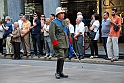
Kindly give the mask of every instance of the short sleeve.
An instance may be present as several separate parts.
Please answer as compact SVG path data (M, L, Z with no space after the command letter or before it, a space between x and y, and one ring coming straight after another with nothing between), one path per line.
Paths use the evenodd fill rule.
M99 27L99 23L100 22L96 21L92 24L95 25L97 27Z
M41 23L40 20L37 20L36 23L37 25Z

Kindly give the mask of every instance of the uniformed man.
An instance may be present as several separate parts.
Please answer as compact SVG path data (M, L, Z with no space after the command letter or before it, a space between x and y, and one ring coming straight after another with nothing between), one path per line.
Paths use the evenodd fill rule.
M49 33L50 37L54 50L57 57L57 64L56 73L55 75L56 79L60 79L60 77L62 77L67 78L68 76L69 75L65 75L64 76L63 71L64 60L68 52L68 37L65 31L64 30L64 29L66 25L65 20L64 22L64 18L65 14L64 15L65 11L60 7L59 6L56 10L56 19L52 21L51 22L49 28Z

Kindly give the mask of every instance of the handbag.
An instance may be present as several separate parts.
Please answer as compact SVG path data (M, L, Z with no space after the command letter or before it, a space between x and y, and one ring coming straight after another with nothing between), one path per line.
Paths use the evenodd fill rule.
M94 30L90 30L88 33L89 38L93 40L95 37L97 32L92 31ZM97 31L100 29L98 27Z
M92 30L90 30L88 34L88 35L90 39L94 39L96 35L96 34L97 33Z
M117 31L119 30L119 27L116 25L114 25L114 30Z

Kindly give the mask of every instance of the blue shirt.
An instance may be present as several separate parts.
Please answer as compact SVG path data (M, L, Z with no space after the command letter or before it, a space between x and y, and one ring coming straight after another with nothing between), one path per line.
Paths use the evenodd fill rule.
M41 32L41 23L39 19L38 18L35 22L37 25L31 30L31 34L40 34Z
M11 34L13 30L12 25L12 21L11 23L10 21L6 23L5 26L5 27L9 27L9 29L4 31L4 35L5 35L9 36L10 32Z

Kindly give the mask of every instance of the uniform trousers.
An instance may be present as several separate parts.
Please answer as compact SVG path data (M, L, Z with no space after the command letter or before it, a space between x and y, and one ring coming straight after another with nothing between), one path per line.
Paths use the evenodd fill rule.
M24 52L24 55L30 55L30 34L29 33L27 34L23 37L22 38L22 44Z
M54 49L55 53L57 57L57 59L63 59L63 61L66 57L68 52L68 48L61 48L57 49Z
M119 57L119 52L118 41L118 37L111 37L109 36L107 40L107 50L108 58L111 59L113 58L118 59Z

